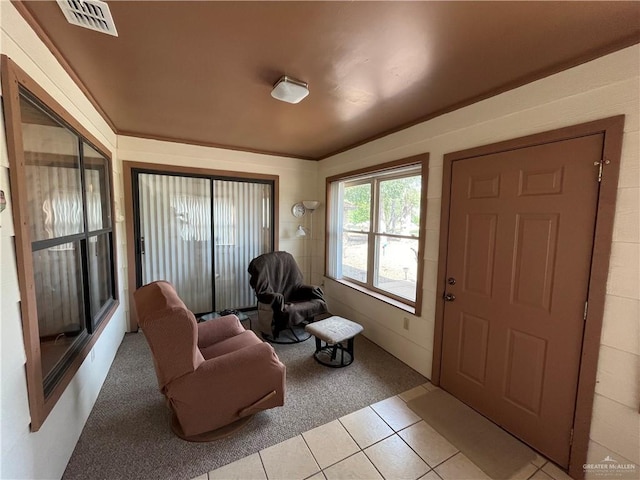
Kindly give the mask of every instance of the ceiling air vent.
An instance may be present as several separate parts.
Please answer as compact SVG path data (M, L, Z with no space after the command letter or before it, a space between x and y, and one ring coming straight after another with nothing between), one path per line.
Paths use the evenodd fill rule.
M108 6L106 2L99 0L57 0L58 3L68 22L72 24L111 35L118 36L116 28Z

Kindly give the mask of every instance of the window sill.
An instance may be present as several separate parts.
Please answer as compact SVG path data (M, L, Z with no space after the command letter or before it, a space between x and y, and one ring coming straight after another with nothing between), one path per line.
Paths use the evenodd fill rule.
M414 307L401 302L385 295L344 279L337 279L329 277L324 277L327 279L350 288L381 301L410 314L419 316L420 312Z

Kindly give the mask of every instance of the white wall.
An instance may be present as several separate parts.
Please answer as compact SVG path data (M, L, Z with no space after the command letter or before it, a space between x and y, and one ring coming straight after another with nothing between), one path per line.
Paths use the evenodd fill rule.
M426 376L431 375L440 211L444 154L460 150L620 114L626 114L619 187L600 356L589 455L589 462L598 463L608 454L620 462L630 460L640 464L639 434L640 430L640 348L639 223L640 157L639 137L640 49L637 45L406 129L321 161L318 189L324 191L326 177L352 170L425 152L430 152L423 313L417 318L331 280L326 280L331 310L365 325L365 335ZM323 240L319 239L315 252L319 272L322 265ZM403 330L403 317L410 317L410 330Z
M25 355L19 306L20 301L14 251L14 234L7 154L3 119L0 115L0 187L7 195L8 207L0 216L0 337L1 378L0 387L0 433L1 451L0 478L60 478L64 470L98 394L125 331L124 306L120 306L101 336L39 431L31 434L25 374ZM114 165L119 165L116 153L116 136L94 108L8 1L0 1L0 51L14 61L114 154ZM125 298L123 294L124 265L123 232L121 228L117 233L119 260L120 298ZM116 195L121 195L121 181L117 175L114 182Z

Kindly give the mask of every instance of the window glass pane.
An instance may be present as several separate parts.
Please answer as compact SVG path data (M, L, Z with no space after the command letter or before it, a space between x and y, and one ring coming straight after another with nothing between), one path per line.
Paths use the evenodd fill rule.
M366 282L367 278L368 234L345 232L343 234L342 263L342 275L361 282Z
M347 230L366 231L370 231L371 205L371 184L367 183L362 185L345 186L344 193L343 207L344 211L343 220L343 228Z
M32 241L56 238L83 232L83 211L77 136L52 118L21 95L20 100L26 178L29 215Z
M62 249L55 247L33 252L33 264L42 360L43 378L47 376L72 346L81 333L85 331L84 323L80 241L69 243L70 248Z
M407 299L415 302L416 295L417 273L418 240L383 236L377 236L376 243L377 259L374 286L393 294Z
M91 316L95 322L97 315L106 303L113 298L112 286L111 255L111 247L110 234L107 233L96 236L90 237L88 241L89 292L91 308ZM92 324L96 327L96 323Z
M110 190L108 170L108 161L98 152L87 143L83 143L83 157L85 172L86 202L87 208L87 219L89 232L111 227L110 202Z
M419 236L420 203L421 189L421 175L408 177L381 181L379 185L380 189L379 202L379 218L377 232L402 235Z

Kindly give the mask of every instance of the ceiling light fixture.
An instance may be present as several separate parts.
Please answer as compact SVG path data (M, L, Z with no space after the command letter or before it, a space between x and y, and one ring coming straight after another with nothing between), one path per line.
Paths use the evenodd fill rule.
M270 95L275 99L289 103L296 104L309 95L308 84L304 82L294 79L285 75L280 78L276 83Z

